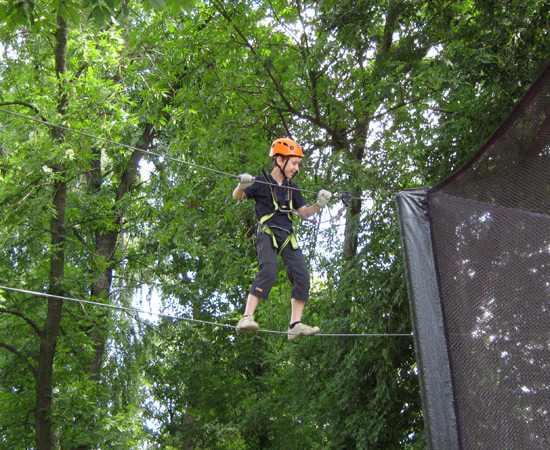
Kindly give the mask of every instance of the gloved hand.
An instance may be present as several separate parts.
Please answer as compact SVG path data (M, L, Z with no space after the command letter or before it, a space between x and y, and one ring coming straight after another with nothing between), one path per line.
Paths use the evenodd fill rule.
M323 207L327 204L330 199L332 195L330 192L325 190L321 190L318 194L318 198L316 203L322 208Z
M238 176L238 187L239 187L244 190L245 189L253 184L255 180L253 176L245 173Z

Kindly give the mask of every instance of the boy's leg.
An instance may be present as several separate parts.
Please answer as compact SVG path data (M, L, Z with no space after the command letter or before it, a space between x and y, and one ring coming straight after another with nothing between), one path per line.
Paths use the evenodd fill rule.
M255 321L253 316L259 304L260 300L264 300L268 298L270 291L276 280L278 269L277 250L274 248L272 238L265 233L259 233L256 237L256 248L259 265L259 270L254 279L248 297L244 315L240 320L237 326L237 330L241 332L255 331L259 330L259 326Z
M253 316L259 304L260 300L258 297L252 294L248 294L247 302L245 310L244 315Z
M262 232L256 235L256 248L259 270L254 279L249 294L249 300L251 295L252 296L265 301L268 297L272 288L276 281L278 270L278 264L277 249L274 247L272 237L264 232Z
M296 322L300 322L302 317L302 315L305 305L306 302L298 300L292 297L291 302L291 314L290 323L292 324Z
M259 298L251 294L249 294L247 301L245 312L238 324L236 328L238 332L245 333L251 331L258 331L259 327L258 323L254 319L254 314L260 300Z
M310 280L309 272L305 258L301 250L292 248L291 245L287 245L281 254L281 257L284 263L287 274L292 286L291 298L305 303L309 300ZM297 304L295 308L300 308ZM303 304L301 308L303 311Z
M301 318L305 304L305 302L292 298L291 303L292 308L291 317L291 323L287 331L288 333L288 340L291 341L295 340L303 336L309 336L314 335L320 332L320 328L316 326L312 327L305 324L301 323Z
M313 335L319 333L319 327L312 327L301 323L302 314L306 303L309 298L310 279L305 258L300 249L294 249L290 247L284 249L281 256L285 264L285 268L288 276L293 286L292 292L290 325L288 331L288 339L292 341L300 337Z

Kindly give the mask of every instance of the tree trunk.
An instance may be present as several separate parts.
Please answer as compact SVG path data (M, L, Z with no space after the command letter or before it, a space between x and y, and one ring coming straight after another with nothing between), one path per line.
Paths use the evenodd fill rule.
M53 368L55 352L62 314L63 301L58 299L49 299L46 320L41 336L40 348L36 381L36 405L35 412L36 434L37 450L49 450L53 448L51 413L53 380ZM64 250L66 233L65 220L66 198L66 183L63 178L54 184L55 192L53 202L55 212L51 222L52 244L53 251L50 262L50 285L49 294L63 296L64 262L65 257ZM58 168L58 173L62 178L64 175L64 168Z
M101 261L106 265L104 269L95 273L91 293L95 299L109 298L113 274L113 258L118 242L123 217L122 212L118 209L119 203L129 191L135 179L143 153L136 149L132 154L117 189L116 198L112 210L115 215L115 223L113 229L107 233L97 230L95 236L95 251L101 257ZM105 349L106 336L100 331L99 327L95 327L91 335L94 342L94 356L90 367L91 379L99 381ZM149 124L144 131L140 148L147 149L154 138L154 126ZM90 183L90 187L99 189L101 182L101 167L97 162L93 172L93 178Z
M63 301L56 299L49 299L46 319L41 338L36 381L36 405L35 409L36 441L36 449L41 450L49 450L53 448L51 413L53 377L53 363L62 313ZM55 295L63 295L62 283L64 276L65 211L66 184L63 180L55 184L54 207L55 214L52 220L52 245L55 250L51 257L50 282L49 293Z
M94 238L94 249L103 265L94 272L94 281L90 293L93 299L106 299L110 298L113 273L113 258L119 239L122 224L123 214L119 209L119 203L130 190L132 184L135 179L143 153L136 149L132 154L117 189L116 196L112 209L114 215L113 224L113 229L107 232L96 230ZM107 335L103 332L101 323L96 323L86 332L93 342L94 353L89 366L90 379L99 383L101 376L101 370L105 353ZM88 178L88 187L92 193L99 193L102 184L101 155L97 154ZM142 138L142 144L140 148L147 149L154 138L154 125L147 125ZM72 448L76 450L87 450L91 448L91 444L84 444ZM93 431L94 423L90 420L89 428ZM100 320L108 315L105 313L100 316Z
M53 374L55 352L62 314L63 301L58 299L49 299L45 323L41 336L36 383L35 428L36 449L41 450L51 450L54 444L51 412L52 408ZM65 167L59 163L52 167L57 180L54 184L53 209L54 213L51 222L51 234L52 254L50 258L50 283L49 294L63 296L66 229L65 218L67 186L65 179ZM66 71L67 24L64 18L58 14L58 27L56 33L55 61L59 92L58 112L62 115L66 114L67 98L64 92L62 76ZM53 141L61 145L64 141L64 132L58 128L52 128Z

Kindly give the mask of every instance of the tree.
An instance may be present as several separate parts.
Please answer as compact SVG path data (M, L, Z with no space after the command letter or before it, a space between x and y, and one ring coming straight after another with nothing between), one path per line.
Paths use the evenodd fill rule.
M51 241L49 245L50 265L48 291L50 295L43 327L35 327L40 343L36 367L29 363L35 377L36 393L35 416L36 444L37 449L49 449L54 447L52 400L54 389L54 361L63 315L63 301L59 298L67 295L69 287L66 279L68 228L77 242L76 251L80 260L76 264L81 276L87 278L85 283L73 287L80 293L88 286L90 297L106 301L111 295L113 271L119 257L126 257L123 253L116 251L119 246L127 200L133 187L144 150L149 147L155 135L153 122L141 123L136 148L128 159L121 157L110 171L103 171L102 160L108 152L94 145L89 153L76 157L73 149L67 147L67 136L64 128L52 126L50 146L59 150L50 159L48 173L52 189L51 222L50 227ZM122 5L113 2L109 8L101 2L88 4L88 8L75 4L69 6L61 2L55 5L55 13L46 13L38 19L34 11L45 6L38 3L9 3L4 11L9 29L22 31L10 41L12 51L20 56L30 45L25 38L25 29L18 26L28 24L38 40L48 41L48 34L40 35L42 29L53 26L53 49L54 64L52 68L56 82L54 91L40 93L47 100L39 104L18 100L6 102L2 105L20 105L43 115L42 110L52 106L58 118L66 124L70 123L83 105L81 98L73 98L72 91L77 84L87 90L95 79L105 90L116 96L116 88L121 86L109 70L115 67L112 60L104 59L106 71L97 78L89 61L86 61L86 50L95 53L101 49L87 41L88 48L77 48L75 54L84 49L84 58L75 60L77 65L68 69L69 15L77 26L80 22L80 15L88 10L101 26L94 31L103 33L108 45L113 45L108 39L120 39L120 34L111 23L105 24L102 19ZM98 384L108 335L104 332L107 314L96 314L89 324L79 323L87 338L91 340L91 354L84 374ZM101 217L99 222L89 223L84 233L79 225L78 212L69 218L77 221L67 223L67 209L74 205L80 201L82 209L90 209ZM102 105L103 109L92 108L82 115L82 120L118 113L112 103ZM86 189L80 198L68 198L68 188L79 190L79 183L69 184L70 179L85 180ZM71 444L76 448L90 448L87 437L79 437ZM93 419L79 412L77 418L88 423L87 427L93 430ZM34 55L28 54L23 64L37 64ZM171 99L170 95L163 101L156 105L162 109ZM19 355L15 348L5 344L4 347ZM20 92L11 90L12 97L20 97ZM36 92L36 86L29 85L31 92ZM22 82L15 84L21 90ZM87 168L82 172L79 164ZM105 196L110 188L112 195ZM88 84L80 82L85 77ZM112 47L107 50L112 52L116 49ZM16 171L20 168L11 166Z
M335 214L340 193L350 190L354 200L342 220L320 225L302 224L299 234L311 262L315 291L306 313L328 333L403 333L411 330L391 191L438 181L462 164L490 133L541 68L548 53L545 24L548 4L535 1L520 2L335 2L202 2L189 12L177 11L177 2L167 2L168 10L132 2L55 3L29 2L2 4L4 57L0 62L2 107L67 127L46 127L19 117L2 115L0 191L5 213L1 224L3 266L7 282L56 294L128 306L140 289L154 288L172 312L229 326L237 321L254 270L253 215L249 204L235 205L230 198L236 173L255 172L268 161L267 150L273 138L288 135L304 145L306 155L299 181L310 200L321 187L335 192L336 202L321 215L321 222ZM153 446L195 448L294 448L298 441L311 448L423 448L422 418L411 338L315 338L289 347L273 336L235 337L228 328L181 324L173 319L150 325L95 307L48 300L49 308L32 296L4 292L0 320L0 362L3 372L0 395L9 409L2 416L2 440L26 448L34 432L37 448L91 448L108 441L113 448L135 448L134 438ZM282 279L257 314L263 328L286 329L289 287ZM71 128L132 146L127 147L68 132ZM147 419L157 421L156 429L142 435Z
M346 220L343 242L327 231L327 248L337 258L319 258L319 267L326 268L332 284L324 287L317 298L336 315L334 322L321 312L322 306L313 305L313 314L334 331L400 332L410 329L394 213L387 191L440 180L465 161L508 111L522 91L499 85L497 73L509 65L518 69L510 79L531 81L544 63L545 44L529 50L539 58L531 73L520 73L523 51L514 46L513 57L486 59L487 45L479 48L489 30L484 5L468 2L437 4L422 2L321 2L316 10L303 4L233 4L213 3L216 15L205 9L209 22L226 21L218 36L214 44L202 48L208 70L201 71L201 90L210 81L219 90L231 81L231 107L224 97L209 97L213 105L224 104L214 113L211 105L201 104L200 112L209 123L201 128L218 130L216 116L224 126L224 136L231 136L232 147L245 148L247 157L236 170L249 170L252 161L265 156L248 145L248 135L235 136L232 131L246 128L227 118L226 109L241 117L240 111L250 111L270 138L283 134L305 139L307 156L315 161L307 179L318 183L307 186L352 189L355 199ZM333 448L389 448L405 445L422 449L422 427L411 341L377 341L366 345L343 340L336 345L319 346L315 367L321 368L304 385L312 388L294 391L290 401L301 404L314 402L327 417L315 416L316 426L326 425ZM505 56L518 29L528 26L529 17L543 18L545 8L535 3L526 8L533 14L520 15L514 2L495 9L500 41L491 51ZM224 280L231 267L204 267L198 251L185 267L193 275L187 280L197 293L207 280L200 275L208 268ZM273 311L263 313L278 325L275 312L281 308L273 306ZM526 35L542 35L546 32L538 25ZM494 120L478 121L480 109ZM269 360L270 351L256 357L260 361ZM494 103L495 90L505 103ZM277 409L262 402L278 418ZM364 197L381 198L374 205ZM515 25L510 27L506 17L513 17ZM208 132L201 142L212 138Z

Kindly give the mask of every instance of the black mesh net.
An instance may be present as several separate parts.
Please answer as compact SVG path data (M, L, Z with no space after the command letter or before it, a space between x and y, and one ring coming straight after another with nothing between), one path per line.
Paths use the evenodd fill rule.
M547 68L487 143L470 162L452 177L430 190L427 196L433 248L453 390L458 440L462 449L550 450L550 115L550 72Z

